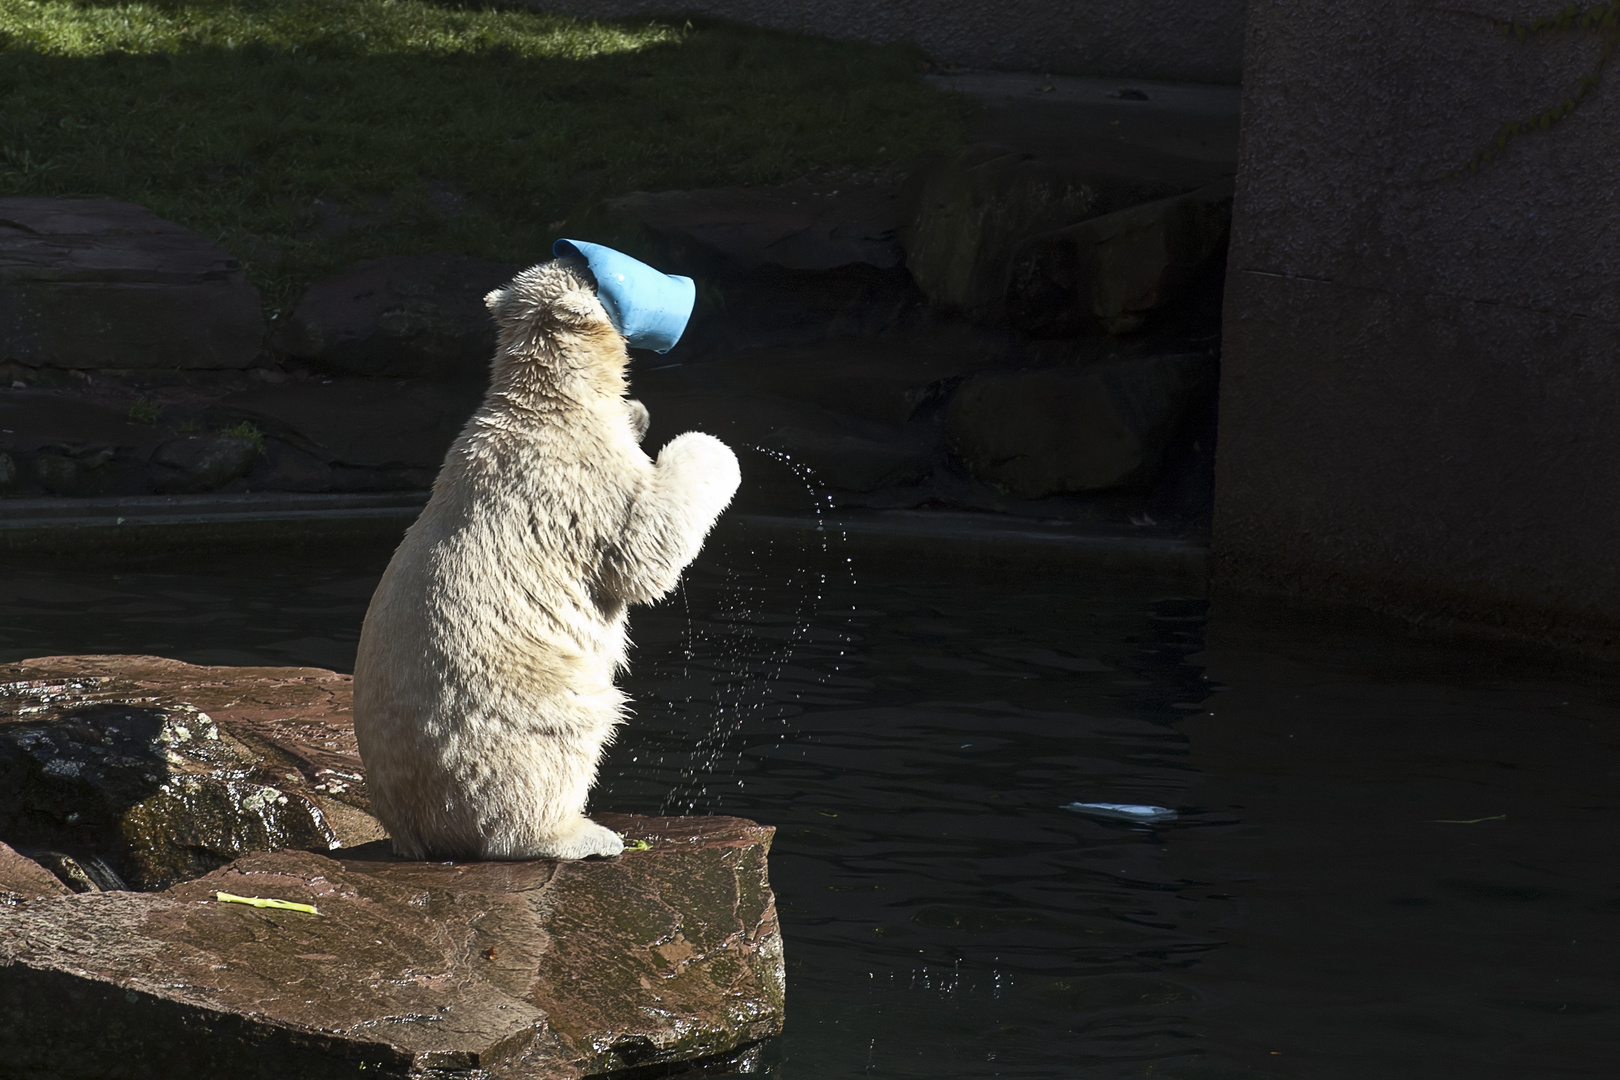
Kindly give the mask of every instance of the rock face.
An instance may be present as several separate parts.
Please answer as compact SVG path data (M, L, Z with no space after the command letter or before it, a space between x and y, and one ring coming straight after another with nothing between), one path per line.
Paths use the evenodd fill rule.
M155 488L158 493L194 493L214 490L233 479L245 475L253 465L258 449L252 440L222 436L181 436L166 441L158 446L152 457L152 463L160 472Z
M1115 148L1077 161L1045 158L980 143L918 175L909 192L901 230L908 269L933 303L960 309L977 318L999 320L1015 251L1027 239L1088 219L1190 189L1201 172L1151 155Z
M1227 180L1181 196L1155 201L1095 218L1025 241L1011 258L1005 307L1010 325L1036 337L1064 337L1086 332L1097 325L1111 333L1126 333L1139 327L1147 313L1174 301L1225 252L1230 225L1233 187Z
M665 819L603 816L602 821L651 847L604 861L447 864L397 861L379 844L335 857L292 851L248 856L223 869L160 893L111 892L16 903L0 909L0 1058L19 1075L67 1080L134 1080L229 1076L280 1080L362 1076L556 1080L723 1057L780 1031L784 990L781 942L765 864L772 830L732 818ZM220 892L313 904L318 916L214 901Z
M216 243L135 205L108 199L0 199L0 361L40 368L208 369L250 367L264 349L265 328L258 293L247 281L238 263Z
M959 326L937 333L878 339L844 339L813 346L739 351L711 363L721 381L886 425L903 425L945 397L964 376L1002 362L1009 352L1005 342L990 335L976 335Z
M0 839L20 848L62 852L80 862L99 858L135 888L155 889L207 872L249 852L294 847L328 851L385 835L371 816L349 714L349 678L318 669L204 668L151 657L69 657L34 660L0 667Z
M372 469L426 470L415 486L428 487L450 444L480 399L481 387L465 382L448 385L380 378L339 380L329 383L303 381L245 391L225 397L219 404L222 411L253 423L268 435L330 465Z
M932 465L931 447L919 440L902 437L879 439L852 434L841 434L786 428L776 433L770 440L794 461L808 466L814 479L840 490L868 493L883 488L917 485L927 479Z
M87 496L146 494L185 475L183 490L210 490L211 469L192 474L188 468L201 469L208 455L190 458L188 449L211 447L212 436L178 437L158 426L131 422L127 403L121 408L72 396L29 390L0 390L0 444L10 461L10 472L0 488L8 496L56 495Z
M487 369L495 347L494 325L482 301L485 294L508 281L522 267L454 254L432 254L417 256L395 256L363 261L309 288L286 323L273 335L272 344L283 352L340 373L369 376L451 378L459 376L479 379Z
M639 192L609 202L611 207L632 217L661 240L670 256L680 263L701 263L719 257L735 270L750 271L765 265L800 271L821 271L858 263L886 269L900 265L903 256L896 238L896 195L892 187L860 187L828 180L820 182L801 181L774 187L712 189L653 193Z
M197 667L154 657L42 658L0 668L0 836L23 851L0 844L0 1075L67 1080L350 1077L356 1074L453 1080L554 1080L728 1058L781 1030L784 988L781 940L765 864L773 830L734 818L666 819L599 814L598 820L649 846L608 861L426 864L396 859L371 818L352 730L349 678L318 669ZM319 915L217 902L217 892L315 905ZM139 893L91 879L100 852L111 856Z
M650 451L685 429L708 430L751 456L745 510L801 513L827 505L878 509L940 505L1048 517L1133 517L1120 501L1046 497L1140 483L1158 456L1150 438L1140 464L1119 466L1116 479L1074 479L1072 462L1007 470L1006 461L1030 454L1028 432L1003 456L995 421L976 417L972 393L959 404L948 453L946 407L970 377L990 371L1093 363L1107 357L1207 352L1217 335L1229 188L1208 186L1231 169L1196 110L1176 117L1110 83L1080 87L1026 79L980 120L976 147L920 170L905 186L880 173L819 173L781 186L634 194L613 202L637 254L707 283L685 338L669 357L636 356L629 370L635 392L651 411ZM268 366L241 371L44 370L11 364L0 387L0 498L423 492L485 388L493 331L481 297L519 267L448 254L367 260L313 286L275 332ZM71 200L21 200L62 236L77 235L89 210L118 204ZM1192 438L1166 472L1166 491L1208 475L1190 456L1209 441ZM1178 520L1200 529L1203 503L1143 491L1143 499L1177 507ZM0 223L0 329L10 304ZM137 208L123 208L162 238L166 226ZM37 247L50 230L11 231ZM1152 317L1129 342L1100 332L1128 333Z
M1191 407L1210 390L1215 376L1213 361L1202 355L1172 355L1106 362L1077 367L982 373L967 381L951 402L947 414L947 432L952 452L977 478L1021 498L1139 486L1151 480Z

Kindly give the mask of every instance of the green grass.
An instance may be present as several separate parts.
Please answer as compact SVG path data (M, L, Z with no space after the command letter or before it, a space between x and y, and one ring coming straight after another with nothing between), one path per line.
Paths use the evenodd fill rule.
M131 405L128 411L128 418L131 423L146 425L154 425L158 423L165 409L163 405L155 402L144 396L138 396Z
M271 307L285 309L310 279L360 257L447 249L515 262L538 261L558 232L610 228L594 208L605 198L631 191L779 182L819 168L902 169L918 155L959 145L973 106L923 84L909 50L844 44L724 25L588 21L509 8L472 8L415 0L236 0L131 4L65 0L0 0L0 195L95 194L130 200L217 239L242 260ZM361 223L339 231L334 215Z
M252 443L260 455L265 454L265 435L257 426L248 421L242 421L236 424L223 428L217 433L224 437L243 440Z

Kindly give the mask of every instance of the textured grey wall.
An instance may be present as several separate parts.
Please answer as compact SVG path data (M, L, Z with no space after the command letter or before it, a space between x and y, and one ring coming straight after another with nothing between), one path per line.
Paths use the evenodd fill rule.
M935 61L963 66L1060 74L1116 76L1237 85L1241 77L1244 0L892 0L530 0L535 9L604 17L694 12L750 24L856 41L914 43Z
M1322 0L1305 19L1294 0L1252 0L1248 12L1241 162L1227 298L1214 544L1219 587L1351 600L1431 618L1495 622L1507 630L1620 649L1620 195L1620 95L1607 84L1562 124L1515 139L1497 159L1475 172L1457 170L1488 144L1500 122L1530 116L1561 101L1598 59L1598 39L1579 32L1513 41L1478 18L1405 0ZM1466 0L1475 12L1524 18L1557 11L1560 1Z

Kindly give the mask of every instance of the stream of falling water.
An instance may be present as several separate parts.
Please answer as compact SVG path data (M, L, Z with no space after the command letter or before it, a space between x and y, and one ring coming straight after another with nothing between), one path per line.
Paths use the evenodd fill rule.
M693 618L685 578L677 591L686 620L681 679L688 689L677 705L688 713L707 706L713 711L709 725L696 733L695 744L680 751L684 762L660 809L665 815L717 811L716 788L743 788L747 782L737 776L742 753L736 737L745 729L776 722L778 743L788 741L793 710L774 708L774 688L793 661L795 650L809 638L813 622L824 618L823 606L830 585L857 585L844 532L828 528L826 512L834 502L813 468L783 451L747 443L742 449L762 455L790 471L804 489L817 528L755 538L728 548L713 618L700 623ZM709 694L699 695L693 690L693 662L701 656L712 674ZM838 567L842 580L831 582L828 566ZM783 596L791 598L791 611L782 613ZM831 556L834 543L842 554L835 563ZM761 650L768 634L775 642ZM667 764L667 755L659 756L660 769ZM786 580L770 580L786 570ZM674 701L651 706L676 707Z

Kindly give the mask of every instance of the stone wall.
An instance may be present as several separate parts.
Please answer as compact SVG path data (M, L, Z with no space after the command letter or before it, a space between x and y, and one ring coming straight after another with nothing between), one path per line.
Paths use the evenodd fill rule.
M898 0L884 4L861 0L581 0L529 0L534 8L588 16L610 17L694 13L762 26L864 42L910 42L939 63L991 69L1229 84L1241 80L1243 0L1084 0L1078 3L1052 3L1041 0Z
M1468 169L1502 124L1556 107L1597 64L1602 41L1589 31L1550 33L1518 41L1479 16L1394 0L1323 0L1306 19L1288 0L1252 0L1248 14L1241 159L1226 302L1214 546L1217 588L1346 600L1427 618L1496 624L1513 634L1563 638L1608 651L1620 626L1620 233L1620 95L1604 83L1561 123L1511 139L1493 161ZM1497 18L1555 14L1560 4L1479 0L1465 6Z

